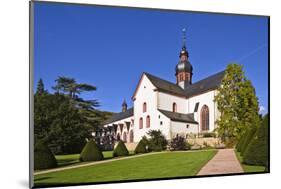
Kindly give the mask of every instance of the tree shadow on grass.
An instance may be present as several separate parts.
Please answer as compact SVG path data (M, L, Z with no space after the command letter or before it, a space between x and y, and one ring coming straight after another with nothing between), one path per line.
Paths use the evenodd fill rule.
M45 180L53 178L54 177L43 177L35 179L34 178L34 182Z

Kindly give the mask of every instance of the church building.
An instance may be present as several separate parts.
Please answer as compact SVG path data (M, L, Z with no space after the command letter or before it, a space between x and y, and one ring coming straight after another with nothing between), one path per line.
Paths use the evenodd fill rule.
M115 138L118 140L122 140L126 143L135 143L140 141L143 136L150 130L161 130L168 140L172 139L178 134L185 137L191 134L197 134L207 132L213 132L216 127L215 122L219 115L216 103L214 102L214 98L224 76L224 71L222 71L195 82L192 81L193 73L193 68L189 60L189 54L186 47L185 33L184 32L183 43L179 56L179 60L175 67L175 82L171 82L146 72L141 75L138 83L132 96L133 106L134 107L128 108L125 99L122 105L122 111L119 113L113 114L113 116L104 123L103 127L114 131Z

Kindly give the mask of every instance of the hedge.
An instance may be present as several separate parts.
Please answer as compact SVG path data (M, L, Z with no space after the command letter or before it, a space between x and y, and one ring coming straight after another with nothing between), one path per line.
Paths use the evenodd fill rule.
M117 144L114 149L113 154L114 157L121 156L128 156L129 154L129 153L123 141L121 139Z
M45 144L41 141L39 141L35 143L34 152L34 168L35 170L39 170L53 168L57 167L57 162L54 155L53 154L46 144Z
M98 161L103 159L104 158L102 153L95 142L93 140L89 140L84 147L80 155L80 156L79 160L82 161Z
M243 163L253 165L266 165L268 162L268 132L269 128L268 121L268 115L266 115L263 119L262 123L253 137L250 143L246 149L243 158Z
M249 130L243 141L242 145L241 146L241 156L243 156L248 146L251 141L257 130L257 128L258 127L254 126L250 129Z

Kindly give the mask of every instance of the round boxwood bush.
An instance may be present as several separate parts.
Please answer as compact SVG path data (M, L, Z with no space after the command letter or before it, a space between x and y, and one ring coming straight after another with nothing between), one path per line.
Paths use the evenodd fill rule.
M57 162L54 155L53 154L46 144L45 144L41 141L39 141L35 143L34 152L34 169L37 170L47 169L57 167Z
M268 161L268 132L269 128L268 123L268 115L266 115L263 119L261 126L257 129L257 131L254 136L253 136L251 141L245 151L243 158L243 163L247 164L256 165L266 165L266 164Z
M129 153L123 141L121 139L117 144L114 149L113 154L114 157L121 156L128 156L129 154Z
M102 153L96 144L93 140L89 140L84 147L80 155L80 161L98 161L103 159L103 155Z
M135 149L135 153L137 154L142 153L147 153L146 146L145 142L142 140L140 140Z

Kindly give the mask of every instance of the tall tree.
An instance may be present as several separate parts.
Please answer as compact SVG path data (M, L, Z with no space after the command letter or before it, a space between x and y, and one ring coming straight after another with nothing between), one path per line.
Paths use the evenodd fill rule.
M42 79L40 78L38 82L36 92L37 94L41 95L46 92L44 88L44 84Z
M217 130L219 135L223 140L230 139L234 142L237 142L246 131L252 127L256 127L259 123L258 108L258 100L255 93L255 90L251 83L245 76L242 66L237 64L229 64L226 69L224 78L223 79L221 85L218 89L218 93L215 97L215 101L217 104L218 109L221 114L220 118L216 122L218 125Z
M75 79L67 77L61 76L57 78L59 79L54 80L56 81L56 85L52 88L58 93L68 94L70 98L74 100L77 106L81 108L82 109L87 109L85 110L93 109L99 105L98 101L94 99L95 100L85 100L78 95L84 92L88 92L95 91L97 88L94 86L89 84L81 83L77 83Z

